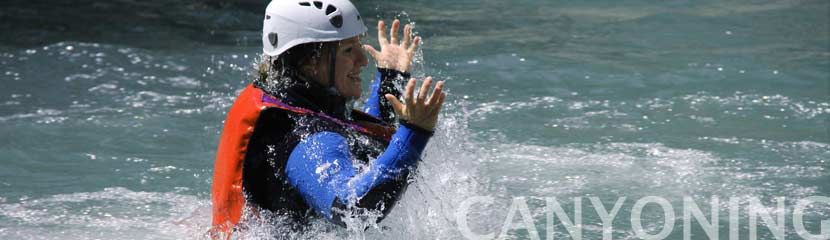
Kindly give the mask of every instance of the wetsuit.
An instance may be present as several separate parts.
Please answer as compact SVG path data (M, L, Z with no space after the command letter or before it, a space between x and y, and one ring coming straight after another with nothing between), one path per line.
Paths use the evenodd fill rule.
M386 216L405 190L408 183L407 179L417 166L421 153L432 133L402 121L394 134L382 131L396 121L391 107L383 96L387 94L400 95L394 86L394 81L401 81L409 75L393 70L380 69L372 86L372 91L364 112L348 109L346 99L319 85L299 82L278 88L271 88L255 83L244 90L235 103L228 115L217 155L212 199L214 206L214 226L226 231L238 222L240 217L242 193L248 208L265 210L292 219L301 226L312 216L319 216L344 226L343 217L371 210L382 213L376 221Z

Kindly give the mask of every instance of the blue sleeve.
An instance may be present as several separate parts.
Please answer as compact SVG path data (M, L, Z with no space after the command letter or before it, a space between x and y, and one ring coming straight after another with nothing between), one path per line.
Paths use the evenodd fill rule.
M419 130L414 130L402 124L394 135L386 150L372 163L367 170L361 171L354 166L354 161L347 140L341 135L331 132L322 132L314 134L300 142L293 150L289 157L285 170L289 183L298 190L307 203L318 213L328 219L332 221L332 208L336 201L345 206L355 206L357 202L374 188L387 182L397 180L414 170L422 152L428 141L430 134Z
M391 94L399 98L401 93L395 85L402 85L410 77L409 73L399 71L391 69L385 69L379 68L371 87L371 93L365 106L364 107L363 111L372 116L383 120L387 123L393 123L395 120L394 111L390 103L383 97L387 94Z

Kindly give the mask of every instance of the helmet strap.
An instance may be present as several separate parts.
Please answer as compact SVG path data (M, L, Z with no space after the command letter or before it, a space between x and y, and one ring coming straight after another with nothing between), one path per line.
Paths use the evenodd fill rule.
M330 59L329 72L329 86L327 87L335 87L335 80L336 64L336 60L337 52L336 54L337 48L338 48L336 44L332 44L329 50L330 50L329 55Z

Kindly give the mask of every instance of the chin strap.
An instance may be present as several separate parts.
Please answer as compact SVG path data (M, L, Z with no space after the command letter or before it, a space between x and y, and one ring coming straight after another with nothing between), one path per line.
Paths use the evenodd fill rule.
M329 55L330 59L329 68L329 83L327 87L326 87L328 91L329 91L333 94L338 96L342 96L337 88L336 89L335 83L336 63L337 51L338 47L336 44L332 44L330 48L328 49L330 50ZM352 105L347 105L350 106Z
M330 55L329 76L329 86L327 87L334 88L335 88L335 82L336 62L337 50L338 46L336 44L332 44L329 50L330 50L329 57Z

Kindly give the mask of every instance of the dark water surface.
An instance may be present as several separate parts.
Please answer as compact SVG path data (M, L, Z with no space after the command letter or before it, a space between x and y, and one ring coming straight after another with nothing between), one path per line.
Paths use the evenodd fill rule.
M727 205L730 197L739 202L739 239L749 238L750 210L775 210L776 197L784 197L785 238L798 239L792 216L798 200L830 193L830 1L529 1L355 1L371 30L364 41L376 45L376 20L399 17L413 21L424 42L414 75L446 79L450 95L438 131L427 149L419 177L387 220L364 233L349 230L312 232L302 237L384 239L401 235L419 239L455 239L463 237L457 223L457 209L473 196L491 196L492 206L473 205L468 218L474 234L500 233L515 197L524 197L540 236L571 236L558 220L553 233L546 230L546 198L556 197L573 221L574 197L581 197L583 238L601 239L603 224L587 198L598 197L609 209L619 197L627 197L613 225L613 239L637 239L629 218L636 201L648 195L666 199L674 208L674 223L668 239L683 238L683 196L690 196L709 217L712 196L720 197L720 237L726 239L729 233ZM225 114L237 93L250 81L248 75L260 52L261 15L265 4L259 1L120 1L4 1L0 6L0 166L0 239L168 239L201 238L209 225L210 186L214 153ZM813 204L804 211L804 225L811 234L819 234L820 221L830 220L830 204ZM654 202L643 210L643 227L652 235L663 230L664 215ZM530 239L533 232L520 227L507 232L506 238ZM759 239L776 238L764 223L758 226ZM691 238L704 240L707 235L694 221ZM374 72L369 67L362 73L366 87ZM750 205L755 198L768 208ZM523 227L521 213L513 221Z

